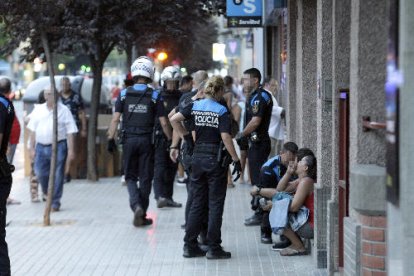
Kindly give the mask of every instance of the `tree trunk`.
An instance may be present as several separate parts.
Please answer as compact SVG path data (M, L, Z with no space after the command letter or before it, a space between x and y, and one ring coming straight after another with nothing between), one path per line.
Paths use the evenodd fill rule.
M96 164L96 146L97 126L98 108L99 110L101 92L102 78L103 65L104 61L96 61L91 58L91 63L94 75L94 79L92 89L91 106L90 115L88 123L88 135L87 144L88 148L87 167L87 179L93 181L98 181L98 176Z
M125 53L126 51L126 60L127 72L129 72L132 64L133 54L133 45L134 44L130 43L126 46Z
M55 81L54 76L55 76L54 72L53 65L52 55L50 51L49 46L47 35L45 31L41 31L41 38L47 61L47 65L50 78L50 82L52 91L53 99L53 133L52 152L50 170L48 187L46 204L44 212L44 218L43 222L44 226L50 226L50 214L52 201L52 197L54 192L55 176L57 156L57 125L58 121L57 110L57 99L58 99Z

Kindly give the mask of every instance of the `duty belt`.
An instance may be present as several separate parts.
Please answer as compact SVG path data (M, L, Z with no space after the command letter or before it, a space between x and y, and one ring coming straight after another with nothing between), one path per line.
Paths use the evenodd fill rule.
M219 150L219 145L217 144L210 144L205 143L201 144L196 144L193 151L193 154L208 154L217 155Z

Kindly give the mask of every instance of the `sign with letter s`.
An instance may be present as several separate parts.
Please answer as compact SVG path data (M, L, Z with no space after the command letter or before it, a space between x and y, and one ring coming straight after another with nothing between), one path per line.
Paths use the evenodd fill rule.
M226 13L228 21L228 27L262 27L262 0L227 0L227 9Z

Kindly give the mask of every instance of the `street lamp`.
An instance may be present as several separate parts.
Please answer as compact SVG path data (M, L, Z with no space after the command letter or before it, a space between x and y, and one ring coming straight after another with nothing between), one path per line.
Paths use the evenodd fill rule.
M157 56L157 59L162 62L166 60L168 57L167 53L162 51L163 52L159 52Z

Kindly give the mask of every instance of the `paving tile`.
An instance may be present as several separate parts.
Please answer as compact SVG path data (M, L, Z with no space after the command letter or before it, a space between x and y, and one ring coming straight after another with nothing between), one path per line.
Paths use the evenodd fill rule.
M267 275L320 275L316 269L311 256L289 257L282 257L276 252L270 250L270 245L260 244L260 227L247 227L243 225L244 219L251 215L249 189L248 185L238 185L227 192L222 230L223 247L232 253L232 258L228 260L208 260L204 258L186 259L182 257L184 231L179 227L184 221L184 208L164 209L156 209L154 198L150 198L149 216L154 219L154 225L144 228L135 228L132 224L133 215L129 207L127 188L119 184L119 178L105 178L96 183L79 180L74 180L65 186L62 201L62 211L51 215L53 226L43 227L42 222L44 203L30 203L28 180L22 176L22 169L17 169L11 195L23 204L8 206L7 226L7 234L13 275L163 275L194 275L198 276L209 275ZM186 188L175 186L174 197L176 201L186 203Z

